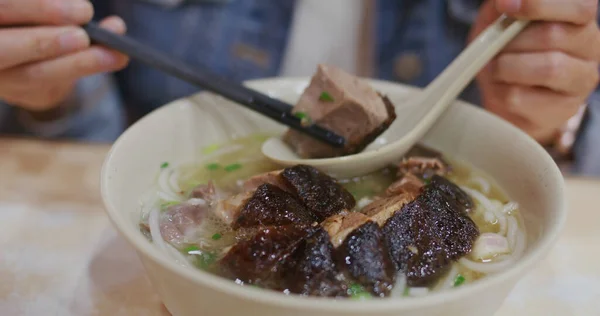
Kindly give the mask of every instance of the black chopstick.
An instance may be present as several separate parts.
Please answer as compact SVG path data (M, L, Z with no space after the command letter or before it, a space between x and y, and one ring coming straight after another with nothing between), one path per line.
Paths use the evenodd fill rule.
M336 147L343 147L345 143L344 138L315 124L309 125L303 125L302 120L291 113L292 106L286 103L246 87L240 84L228 81L206 70L192 67L177 59L171 57L126 36L116 34L101 28L93 21L83 27L93 42L118 51L146 64L185 81L222 96L232 101L262 114L289 127Z

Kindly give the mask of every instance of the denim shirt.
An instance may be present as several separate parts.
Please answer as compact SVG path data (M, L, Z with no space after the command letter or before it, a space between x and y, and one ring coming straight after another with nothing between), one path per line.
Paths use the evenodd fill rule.
M275 76L279 74L297 0L99 0L94 2L98 18L111 14L119 15L127 22L129 35L167 53L236 81ZM483 0L377 0L374 48L375 56L374 77L419 86L425 86L450 63L465 46L468 33ZM66 137L90 140L112 141L124 127L123 121L110 119L120 115L121 106L135 119L168 102L198 92L197 88L132 60L129 67L112 78L105 76L93 76L80 81L76 100L82 104L85 113L72 118L70 123L62 122L63 130L23 124L15 124L18 120L5 119L9 116L0 106L0 118L14 123L0 123L0 129L52 137ZM590 116L575 149L581 160L575 167L580 171L600 175L600 94L596 93L590 98ZM119 89L108 89L103 97L85 99L91 86L112 86L115 79ZM461 98L475 104L480 104L477 87L473 84L462 93ZM102 131L91 130L95 127L102 126ZM90 124L94 119L104 124Z

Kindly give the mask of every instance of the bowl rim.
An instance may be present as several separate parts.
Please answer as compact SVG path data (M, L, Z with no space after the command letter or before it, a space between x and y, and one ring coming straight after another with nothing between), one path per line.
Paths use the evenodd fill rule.
M548 170L561 180L556 185L560 194L559 199L561 203L557 205L558 213L552 225L544 229L537 246L533 248L508 269L465 286L448 291L435 292L425 296L404 299L363 300L359 301L289 295L273 291L237 285L232 281L201 270L187 268L179 265L173 260L159 251L138 231L132 228L130 221L113 203L108 188L110 169L115 154L123 145L129 134L154 116L159 116L195 96L195 94L184 98L178 99L156 109L133 124L119 136L107 154L102 166L100 178L101 196L109 219L122 236L132 245L138 255L142 255L170 272L189 281L221 292L226 295L267 305L301 309L308 311L314 310L336 312L368 312L400 311L435 305L454 300L491 288L509 278L514 278L530 269L536 263L543 259L556 242L564 228L568 212L565 191L564 179L558 167L543 147L522 131L508 122L481 108L460 100L455 101L455 106L468 107L470 111L478 111L488 119L495 120L505 129L517 131L530 143L531 150L549 166ZM275 86L287 83L299 82L309 82L310 77L277 77L248 81L244 84L261 87L271 85ZM421 89L407 85L381 80L368 79L372 83L409 91L420 91Z

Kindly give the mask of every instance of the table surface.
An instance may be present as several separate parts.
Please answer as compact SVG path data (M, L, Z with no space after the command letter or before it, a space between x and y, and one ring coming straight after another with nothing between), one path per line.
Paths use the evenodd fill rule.
M99 192L99 172L108 147L103 145L89 145L0 139L0 315L149 315L169 315L153 290L133 250L114 230L104 212ZM497 315L600 315L600 254L594 252L600 242L600 180L567 178L567 187L570 215L562 237L548 258L518 284Z

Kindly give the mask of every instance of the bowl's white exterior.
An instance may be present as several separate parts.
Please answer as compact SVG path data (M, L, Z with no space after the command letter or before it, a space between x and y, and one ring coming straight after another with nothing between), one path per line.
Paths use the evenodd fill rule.
M259 131L283 131L282 127L269 120L209 94L200 94L193 97L176 101L153 112L138 122L124 133L114 145L105 162L101 178L102 193L108 214L119 231L136 249L153 284L171 313L176 316L199 315L254 315L269 316L292 315L312 316L385 315L445 315L491 315L498 309L519 278L544 257L557 238L566 218L563 179L554 162L538 144L519 130L491 114L461 102L456 102L424 139L425 143L452 156L466 161L483 170L496 180L512 199L521 204L528 234L528 247L525 255L514 267L502 273L453 290L416 298L377 300L357 302L287 296L269 291L239 286L230 281L199 271L181 267L160 252L139 233L138 226L138 202L141 195L154 181L160 165L164 162L176 163L202 158L200 148L238 136ZM294 102L306 85L308 79L274 79L250 82L249 85L290 102ZM373 80L372 85L389 96L397 106L398 115L402 115L401 101L419 90L400 85Z

